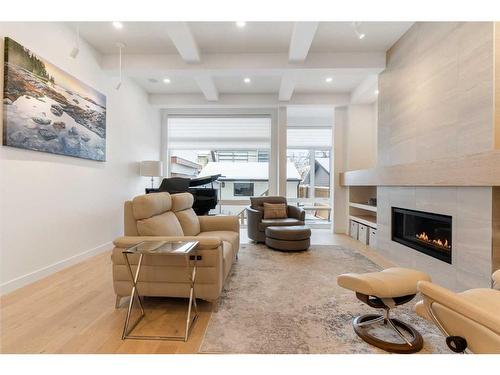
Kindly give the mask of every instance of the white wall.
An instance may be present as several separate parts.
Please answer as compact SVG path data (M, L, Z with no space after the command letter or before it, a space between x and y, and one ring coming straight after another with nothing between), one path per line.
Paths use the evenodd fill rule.
M348 122L346 129L346 138L347 142L346 147L346 170L353 170L370 168L375 166L377 162L377 111L376 104L364 104L362 105L350 105L347 110Z
M132 82L125 80L119 92L115 90L116 79L109 77L99 68L97 53L82 41L77 60L68 56L74 44L75 34L62 23L0 23L1 50L3 55L3 37L8 36L77 78L107 95L107 162L98 162L0 146L0 236L1 268L0 283L4 293L110 247L110 241L122 234L123 219L122 206L124 201L142 192L148 183L147 178L138 177L138 161L146 159L158 159L160 152L160 114L149 105L147 95Z
M333 229L334 233L347 233L348 227L348 188L344 186L340 185L340 173L345 172L346 170L347 144L347 130L348 124L347 107L339 107L335 109L335 119L333 131L333 169L334 173L331 175L333 190L333 213L334 217L333 224Z

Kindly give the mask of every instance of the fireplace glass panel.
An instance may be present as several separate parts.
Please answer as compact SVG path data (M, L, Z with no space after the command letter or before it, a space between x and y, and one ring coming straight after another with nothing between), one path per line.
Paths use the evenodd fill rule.
M392 207L392 240L451 264L452 244L452 216Z

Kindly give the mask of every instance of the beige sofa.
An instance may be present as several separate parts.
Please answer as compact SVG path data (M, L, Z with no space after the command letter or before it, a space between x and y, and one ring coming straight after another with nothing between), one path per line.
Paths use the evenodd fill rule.
M197 298L214 302L219 297L226 279L239 251L239 222L237 216L196 216L192 208L193 196L188 193L173 194L165 193L155 193L136 197L131 201L124 202L124 237L117 238L114 242L115 247L112 253L114 291L117 297L116 303L118 307L122 297L130 295L132 285L122 252L126 248L145 240L199 240L198 253L202 258L197 263L197 276L195 290ZM189 283L184 259L177 257L144 257L138 288L142 296L189 297ZM129 256L134 272L139 256Z

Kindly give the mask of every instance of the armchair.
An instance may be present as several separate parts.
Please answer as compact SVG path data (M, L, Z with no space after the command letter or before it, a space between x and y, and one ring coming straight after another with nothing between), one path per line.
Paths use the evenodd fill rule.
M263 219L264 210L263 205L267 203L277 204L282 203L287 204L287 201L285 197L275 196L267 196L263 197L250 197L251 205L246 208L248 219L248 236L251 240L264 243L266 239L265 233L265 229L270 226L297 226L304 225L305 219L305 211L299 207L291 205L287 205L287 218L279 219Z
M494 353L500 353L500 314L500 290L484 288L472 289L460 293L456 293L427 281L420 281L417 288L425 298L414 307L418 315L434 323L445 336L448 347L455 352ZM492 276L494 287L500 287L500 271L496 271Z

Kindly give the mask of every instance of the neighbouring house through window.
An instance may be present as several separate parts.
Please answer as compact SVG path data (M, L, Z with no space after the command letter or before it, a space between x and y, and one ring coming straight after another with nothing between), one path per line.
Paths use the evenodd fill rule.
M214 175L220 175L219 180L212 185L217 191L219 204L210 214L239 215L244 220L246 203L241 203L252 196L263 196L269 194L269 163L271 147L271 116L260 116L242 115L240 116L217 116L211 117L169 116L167 126L167 147L169 159L169 175L190 178Z

